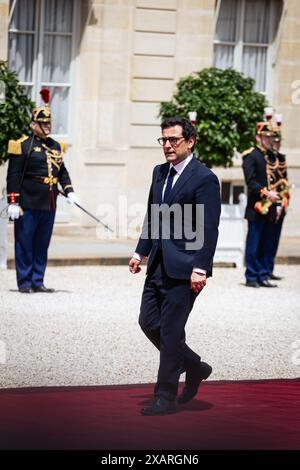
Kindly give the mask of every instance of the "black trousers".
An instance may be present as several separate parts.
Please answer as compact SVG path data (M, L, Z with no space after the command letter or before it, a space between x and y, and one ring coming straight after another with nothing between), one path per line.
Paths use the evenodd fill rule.
M200 357L193 351L189 348L185 342L185 325L194 303L196 295L191 289L189 280L180 280L167 277L164 267L160 250L146 279L143 292L142 297L139 321L141 328L150 341L160 350L160 362L156 386L155 387L155 396L163 396L170 400L174 400L177 394L180 375L182 372L192 370L199 365Z

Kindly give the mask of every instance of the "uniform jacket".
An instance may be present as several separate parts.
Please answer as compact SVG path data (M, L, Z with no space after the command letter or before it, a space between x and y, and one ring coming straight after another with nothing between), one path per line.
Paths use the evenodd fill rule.
M69 174L63 162L63 155L66 145L48 137L44 140L39 139L36 135L28 135L16 141L9 141L8 149L9 157L9 161L7 177L7 185L8 203L18 202L23 209L56 210L56 201L58 193L57 186L58 181L66 194L73 191L73 189ZM28 160L23 181L21 187L21 181L27 158Z
M245 218L250 221L264 221L266 220L275 221L276 215L276 207L274 203L270 208L268 214L263 215L255 211L254 207L256 202L263 200L260 191L264 188L268 188L265 154L260 148L256 147L246 151L243 157L243 163L242 165L246 182L248 189L248 199L245 214ZM270 152L268 154L268 158L275 160L276 157Z
M196 227L196 205L203 205L204 209L204 231L203 246L199 249L187 249L186 242L194 241L186 236L183 217L181 221L181 227L175 227L171 225L169 239L152 237L151 224L153 216L151 209L152 204L160 205L162 201L162 191L170 167L169 163L159 165L154 168L153 177L148 200L148 209L144 224L143 233L137 245L136 252L148 257L147 273L149 271L159 247L161 248L164 266L168 276L177 279L189 279L194 267L206 269L208 278L212 273L212 265L218 237L218 229L221 205L220 200L220 188L218 180L214 173L196 159L194 157L186 166L174 185L168 198L165 202L168 206L177 205L182 209L183 214L185 210L184 205L192 207L192 219L193 231ZM181 228L182 237L177 239L175 231ZM148 231L148 238L143 237Z

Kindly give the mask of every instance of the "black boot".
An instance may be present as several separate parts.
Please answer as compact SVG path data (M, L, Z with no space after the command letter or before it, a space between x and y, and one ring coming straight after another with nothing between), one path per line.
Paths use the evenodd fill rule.
M35 292L34 291L31 287L22 287L24 288L19 288L19 292L22 293L30 294Z
M37 286L33 287L34 292L39 293L54 293L55 291L55 289L49 288L47 288L43 285L39 286Z

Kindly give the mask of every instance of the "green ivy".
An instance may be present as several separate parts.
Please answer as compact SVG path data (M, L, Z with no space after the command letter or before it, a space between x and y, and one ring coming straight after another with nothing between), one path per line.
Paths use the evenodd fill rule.
M29 126L31 119L31 112L34 104L28 97L19 81L16 73L8 70L6 63L1 61L0 64L0 80L1 88L4 88L5 92L5 99L4 103L0 103L0 165L7 160L7 144L10 139L17 139L28 132Z
M161 103L159 115L162 119L174 116L188 117L188 112L197 111L197 122L195 126L197 131L197 142L195 150L196 156L209 167L232 167L235 151L241 152L255 144L255 124L263 119L264 108L267 104L265 97L260 93L254 91L254 85L255 81L232 69L223 70L216 68L207 68L183 78L178 82L176 91L171 101Z

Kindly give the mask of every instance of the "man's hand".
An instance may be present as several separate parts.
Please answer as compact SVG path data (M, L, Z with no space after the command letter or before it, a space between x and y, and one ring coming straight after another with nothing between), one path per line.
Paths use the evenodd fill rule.
M17 204L10 204L8 207L7 211L8 215L11 220L15 220L19 218L21 213L20 208L21 207Z
M272 190L268 192L267 199L268 199L273 202L277 202L279 200L279 196L277 192Z
M129 263L129 271L134 274L138 273L142 270L141 269L139 265L140 265L141 261L133 257L132 257Z
M206 279L207 279L205 274L195 273L197 272L192 272L190 280L191 282L191 288L195 294L197 294L205 287L206 283Z

